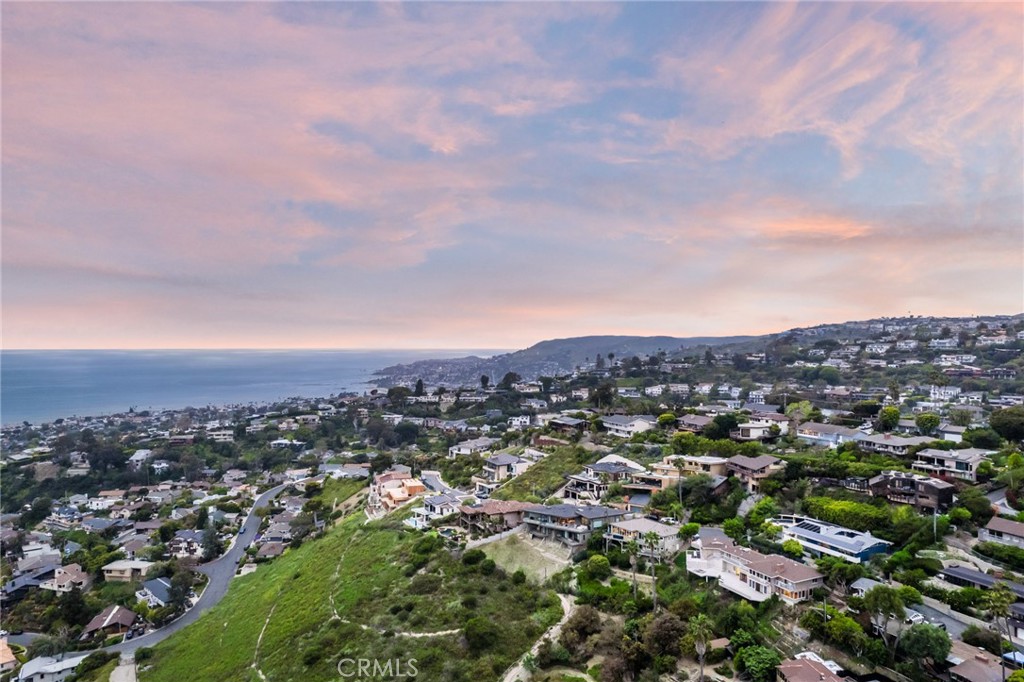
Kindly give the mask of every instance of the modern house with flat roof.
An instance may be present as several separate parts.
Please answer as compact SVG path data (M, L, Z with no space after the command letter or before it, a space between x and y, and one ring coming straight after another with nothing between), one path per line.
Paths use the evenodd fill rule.
M587 506L576 506L569 504L559 504L550 506L534 505L523 513L523 521L532 536L560 543L571 549L575 550L585 546L593 532L625 517L627 512L599 505Z
M808 517L793 515L781 515L767 521L782 527L782 540L796 540L806 552L815 557L826 555L837 557L852 563L862 563L868 561L872 555L888 552L891 543L874 537L870 532L861 532Z
M955 486L949 482L923 475L896 471L886 471L868 480L867 486L869 494L874 497L882 497L893 503L910 505L922 511L933 512L943 512L953 504L955 490Z
M940 477L951 477L973 482L977 481L977 469L984 460L995 452L976 448L957 450L942 450L929 448L917 451L915 461L912 466L913 470Z

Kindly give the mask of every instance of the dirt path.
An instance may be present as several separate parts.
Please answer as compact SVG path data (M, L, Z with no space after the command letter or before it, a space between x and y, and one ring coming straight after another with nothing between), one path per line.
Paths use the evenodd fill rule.
M541 635L528 652L529 655L536 656L542 641L547 638L557 641L563 626L575 610L575 598L570 595L559 594L563 609L563 615L559 622L551 626L545 633ZM508 669L502 678L502 682L518 682L530 679L531 674L522 664L527 655L523 655L518 662Z

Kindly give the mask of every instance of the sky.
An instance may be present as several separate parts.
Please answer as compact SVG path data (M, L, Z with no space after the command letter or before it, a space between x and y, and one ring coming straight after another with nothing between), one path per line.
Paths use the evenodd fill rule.
M2 14L2 347L6 348L519 348L544 339L592 334L693 335L755 334L877 316L1007 314L1024 312L1024 161L1022 155L1024 4L822 3L116 3L4 2Z

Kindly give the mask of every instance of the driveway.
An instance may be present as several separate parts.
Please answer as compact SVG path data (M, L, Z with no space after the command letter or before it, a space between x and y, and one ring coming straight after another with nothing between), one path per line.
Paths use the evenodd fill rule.
M456 496L464 496L466 493L451 487L445 483L441 477L440 471L425 470L421 471L420 478L426 487L436 493L442 494L446 493Z
M292 483L285 483L268 490L257 498L242 526L244 532L236 537L228 551L218 559L198 567L199 571L208 577L207 586L195 605L176 620L161 628L139 637L109 647L105 650L126 653L135 651L140 648L154 646L176 632L196 621L206 611L218 603L225 595L232 579L235 575L239 560L248 546L253 540L262 520L254 513L256 509L265 506Z

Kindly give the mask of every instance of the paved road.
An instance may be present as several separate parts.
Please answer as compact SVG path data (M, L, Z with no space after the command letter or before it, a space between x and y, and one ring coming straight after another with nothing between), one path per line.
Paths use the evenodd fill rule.
M42 636L42 633L26 632L18 635L10 635L7 640L12 643L27 647L35 638Z
M292 483L286 483L270 489L258 497L242 526L244 532L236 538L229 550L219 558L199 567L199 571L208 576L208 583L197 603L182 616L164 627L139 637L108 647L107 651L132 652L142 647L152 647L176 632L196 621L203 613L218 603L225 595L232 579L235 575L239 560L247 547L254 539L261 520L254 512L257 508L266 506L268 502Z
M967 629L968 625L952 616L943 613L925 604L915 604L910 608L922 614L927 620L928 624L945 623L948 633L952 639L962 639L963 632Z

